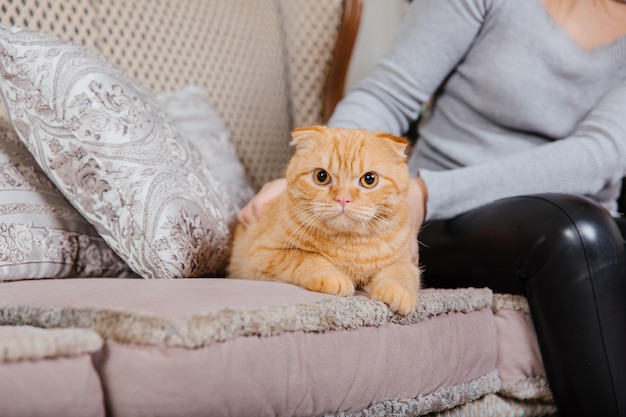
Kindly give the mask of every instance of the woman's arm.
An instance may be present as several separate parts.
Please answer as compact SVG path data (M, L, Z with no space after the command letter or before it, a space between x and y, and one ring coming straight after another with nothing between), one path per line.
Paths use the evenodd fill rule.
M371 75L356 84L346 97L340 102L328 124L334 127L361 128L401 135L406 133L410 122L416 119L421 107L435 92L441 85L449 74L463 58L471 46L483 23L490 0L414 0L387 54L375 67Z
M528 151L490 162L468 167L442 171L420 170L420 174L429 188L428 219L449 218L468 210L498 199L515 196L548 192L562 192L588 196L608 206L614 203L618 190L617 185L626 174L626 79L600 100L569 137L542 145Z

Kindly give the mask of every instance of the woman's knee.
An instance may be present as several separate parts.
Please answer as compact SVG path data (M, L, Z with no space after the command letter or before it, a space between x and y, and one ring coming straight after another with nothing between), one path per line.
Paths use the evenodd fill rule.
M528 280L538 276L553 281L554 286L562 285L561 281L604 268L613 270L620 264L624 264L624 246L618 229L609 213L597 204L585 198L566 194L543 194L503 199L470 211L455 218L426 225L420 235L421 243L420 258L425 268L425 280L427 285L456 286L469 279L473 285L484 285L503 292L525 293Z
M624 242L615 221L605 209L587 198L564 194L541 194L501 200L504 204L516 206L519 213L526 213L525 219L520 219L519 230L521 240L526 247L525 254L521 260L519 271L522 280L539 276L544 280L556 279L555 285L563 285L578 279L602 279L606 276L626 273L626 262ZM504 216L507 210L502 210Z

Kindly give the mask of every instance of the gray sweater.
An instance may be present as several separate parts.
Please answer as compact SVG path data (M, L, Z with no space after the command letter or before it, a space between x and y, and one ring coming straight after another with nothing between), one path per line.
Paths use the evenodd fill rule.
M599 202L615 215L620 180L626 173L626 36L592 50L585 50L555 22L539 0L414 0L390 50L368 78L358 83L339 105L328 125L371 129L402 135L425 103L438 91L432 114L421 126L418 143L409 159L411 170L423 178L429 190L427 219L448 218L491 201L512 196L546 192L561 192L585 195Z

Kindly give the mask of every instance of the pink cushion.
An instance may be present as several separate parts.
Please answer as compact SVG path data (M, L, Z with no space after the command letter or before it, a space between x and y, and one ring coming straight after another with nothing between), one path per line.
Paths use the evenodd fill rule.
M495 294L493 310L498 331L498 347L499 353L497 366L502 383L501 393L510 397L521 399L534 399L549 402L553 402L553 397L546 380L545 372L527 301L524 297L505 294Z
M37 416L42 417L101 417L105 416L104 397L99 376L94 367L90 354L100 349L102 345L101 337L89 330L75 329L40 329L23 326L0 326L0 416L23 417Z
M498 330L492 308L492 294L488 289L424 290L420 293L418 310L406 317L395 315L383 304L363 296L339 297L306 291L300 287L272 282L218 279L147 280L90 279L6 282L0 292L0 319L16 324L26 321L45 327L85 327L95 329L106 341L97 365L101 374L111 415L243 415L310 415L366 410L371 413L385 413L397 406L416 415L450 408L500 390L501 382L498 372Z

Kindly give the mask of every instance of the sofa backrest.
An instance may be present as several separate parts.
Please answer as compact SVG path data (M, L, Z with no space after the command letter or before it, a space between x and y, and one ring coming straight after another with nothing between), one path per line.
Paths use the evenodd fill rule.
M341 51L347 63L356 31L345 38L345 12L360 2L350 0L109 0L75 0L53 1L27 0L1 0L1 23L30 27L91 47L156 92L171 91L193 84L204 87L226 125L251 182L256 187L281 175L291 154L289 133L294 127L322 123L332 103L325 103L329 88L342 88L342 83L328 82L329 74L345 78L347 64L336 65L337 42L349 45Z

